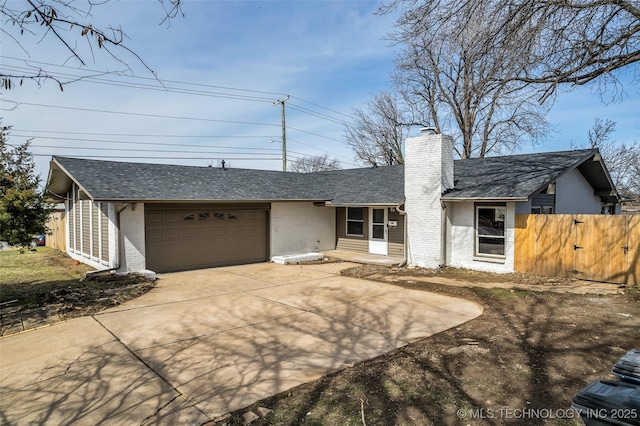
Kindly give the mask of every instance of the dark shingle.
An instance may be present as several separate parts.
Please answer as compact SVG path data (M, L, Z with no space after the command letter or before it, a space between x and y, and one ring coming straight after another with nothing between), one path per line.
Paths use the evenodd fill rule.
M283 173L262 170L234 169L223 170L219 168L137 163L113 162L59 157L55 157L56 161L72 176L80 183L92 198L106 200L259 200L287 198L295 195L287 184L289 180Z
M595 150L575 150L558 152L541 153L459 160L455 161L454 170L455 190L449 192L442 197L450 200L463 199L492 198L496 199L513 198L527 198L543 187L554 181L564 173L594 155Z
M91 198L98 200L235 201L304 200L329 200L334 204L396 204L404 201L404 165L374 168L366 168L302 174L298 173L248 169L233 169L155 164L116 162L59 157L53 158L84 188ZM473 159L455 160L454 167L455 189L446 193L443 198L448 200L477 199L525 199L556 179L565 172L577 166L595 154L596 150L581 150Z

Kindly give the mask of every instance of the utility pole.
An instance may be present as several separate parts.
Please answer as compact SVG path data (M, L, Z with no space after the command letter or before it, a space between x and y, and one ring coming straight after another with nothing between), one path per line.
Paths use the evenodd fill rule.
M282 122L282 153L283 171L286 172L287 170L286 147L286 132L285 109L285 102L291 98L288 94L286 97L281 100L276 101L272 104L275 105L281 104L282 108L281 107Z

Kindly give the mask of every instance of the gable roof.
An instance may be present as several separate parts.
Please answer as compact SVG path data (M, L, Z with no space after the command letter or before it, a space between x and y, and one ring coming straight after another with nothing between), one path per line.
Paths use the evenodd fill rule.
M328 172L301 173L248 169L224 169L220 168L106 161L59 157L52 158L47 188L52 200L62 200L74 181L81 189L81 196L97 201L137 201L141 202L164 201L327 201L334 205L396 205L404 202L404 165L373 168L348 169ZM597 149L456 160L454 164L455 188L443 194L443 199L449 201L476 200L525 200L538 192L567 172L577 168L601 195L617 202L617 194Z
M53 157L47 187L52 199L63 199L74 181L81 189L83 196L96 201L269 201L287 200L331 201L335 204L397 204L403 201L403 167L353 169L330 172L306 173L288 173L275 171L248 169L224 169L219 168L105 161L60 157Z
M62 194L69 190L72 178L87 197L94 200L107 201L214 201L219 200L246 201L322 199L309 194L305 186L298 183L291 174L274 171L246 169L229 169L159 164L117 162L58 157L53 157L51 164L48 189L55 194Z
M467 159L455 161L454 172L455 188L444 194L443 199L453 201L459 200L484 199L497 200L501 199L524 200L544 189L564 174L577 168L589 182L594 189L609 193L615 190L605 166L597 149L577 150Z

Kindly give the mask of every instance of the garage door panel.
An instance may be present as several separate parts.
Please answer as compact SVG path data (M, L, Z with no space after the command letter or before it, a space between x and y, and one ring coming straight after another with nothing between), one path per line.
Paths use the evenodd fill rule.
M209 237L212 235L212 227L210 226L198 226L196 231L197 233L198 238Z
M178 238L180 235L180 229L176 227L166 227L168 228L164 228L164 238L167 239L174 238Z
M196 235L196 229L191 227L183 227L181 230L181 237L185 238L186 237L195 237Z
M151 228L149 227L146 234L149 241L154 240L162 240L163 234L163 229L161 228Z
M232 225L234 226L229 226L225 228L225 235L235 235L239 234L240 230L240 227L238 226Z
M208 208L203 205L196 207L181 205L163 205L162 208L148 208L146 216L147 254L147 267L158 272L163 272L265 261L268 255L267 222L267 210L245 210L233 207L218 208L214 206Z
M147 216L147 223L161 223L163 219L163 217L162 213L158 212L150 212Z
M176 222L180 221L180 213L176 212L164 212L163 214L163 218L165 223L170 222Z

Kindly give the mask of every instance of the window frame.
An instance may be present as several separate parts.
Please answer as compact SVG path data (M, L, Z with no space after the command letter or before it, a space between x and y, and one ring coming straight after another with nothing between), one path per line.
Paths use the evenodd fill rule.
M540 205L542 206L533 206L531 209L531 214L555 214L554 207L555 206L546 206Z
M346 207L345 226L345 233L347 236L360 237L365 237L365 218L364 207ZM358 234L349 233L349 222L356 223L360 223L361 225L362 233ZM358 209L361 211L361 215L362 219L349 219L349 209Z
M507 223L507 208L506 204L475 204L474 216L474 229L475 238L474 251L474 257L497 259L506 259L506 245ZM480 215L478 211L482 209L494 209L494 216L496 208L504 211L502 235L484 234L480 234L480 228L479 223ZM503 254L484 253L480 251L480 239L482 238L487 239L502 240L502 248Z

